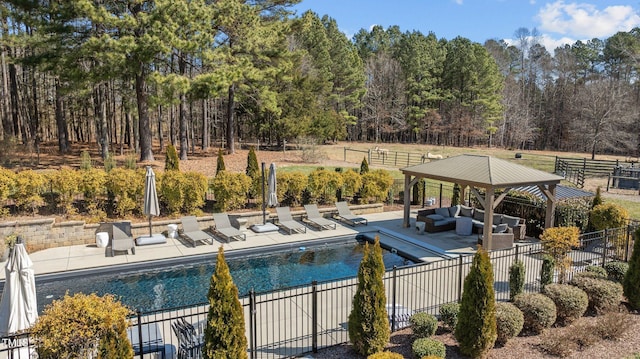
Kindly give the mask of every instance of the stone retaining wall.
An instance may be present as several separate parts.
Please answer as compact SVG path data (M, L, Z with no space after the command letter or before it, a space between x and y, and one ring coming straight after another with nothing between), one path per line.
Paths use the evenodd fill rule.
M88 224L83 221L69 221L56 223L54 218L44 218L40 219L10 221L0 222L0 239L12 233L21 234L30 252L49 248L96 243L96 233L104 230L100 223L94 223ZM263 214L261 210L252 212L230 213L230 218L233 225L238 226L237 218L243 218L247 220L246 226L263 223ZM380 202L375 204L349 205L354 214L379 213L383 211L383 206ZM166 220L152 220L152 233L166 233L168 224L180 224L180 218ZM132 223L132 232L135 237L149 234L149 225L147 221ZM200 228L207 228L214 225L213 216L198 217ZM334 207L320 208L320 212L326 215L337 212L335 206ZM296 217L303 215L305 210L292 211L292 215ZM277 216L268 212L265 219L269 221Z

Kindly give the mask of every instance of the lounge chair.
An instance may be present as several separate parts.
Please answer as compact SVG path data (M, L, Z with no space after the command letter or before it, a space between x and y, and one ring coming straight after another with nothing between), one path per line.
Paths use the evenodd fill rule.
M316 204L303 205L307 214L307 218L308 223L321 230L324 229L336 229L336 223L323 217L318 208Z
M368 220L362 217L357 216L352 214L348 206L347 202L342 201L340 202L336 202L336 206L338 211L338 215L335 215L336 218L345 222L353 226L360 224L368 225Z
M215 213L213 214L215 225L212 230L216 236L217 235L224 239L227 243L231 240L246 240L246 235L231 225L228 215L225 213Z
M288 231L289 234L292 234L294 232L306 233L306 226L294 220L293 219L289 207L276 207L276 209L278 220L278 226L284 230Z
M200 229L197 220L196 216L186 216L181 218L182 227L183 227L182 235L187 239L191 241L194 248L198 241L214 243L214 238L210 235Z
M131 226L131 222L115 222L111 224L111 254L112 258L115 254L115 251L126 251L131 250L132 254L135 254L135 247L134 240L132 235Z

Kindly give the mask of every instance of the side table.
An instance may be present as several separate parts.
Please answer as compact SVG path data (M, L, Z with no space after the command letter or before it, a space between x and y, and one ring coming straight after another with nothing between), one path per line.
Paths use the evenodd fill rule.
M470 217L460 217L456 218L456 234L461 235L467 236L472 234L473 225L472 224L472 218Z

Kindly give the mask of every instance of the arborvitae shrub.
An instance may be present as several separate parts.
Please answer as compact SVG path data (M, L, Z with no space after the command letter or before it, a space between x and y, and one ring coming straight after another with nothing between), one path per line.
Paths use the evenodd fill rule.
M93 166L92 162L91 157L88 151L84 150L86 151L82 151L80 161L80 169L83 170L88 170L92 168Z
M205 359L224 358L247 358L247 342L245 334L245 325L243 308L238 298L238 291L231 276L224 255L222 245L218 251L217 259L214 272L211 278L209 291L207 297L210 306L207 317L207 321L204 333L204 345L202 354Z
M610 262L605 264L605 269L607 273L607 278L617 282L622 283L625 275L629 268L629 264L625 262L616 261L614 262Z
M130 154L125 157L124 166L125 169L133 170L137 169L137 156L134 154Z
M446 349L445 344L437 340L430 338L418 338L413 342L412 347L413 353L416 358L422 358L428 356L435 356L439 358L445 358L446 354Z
M170 214L179 214L185 202L185 177L182 172L173 170L166 172L163 174L159 184L158 193L160 201L164 204Z
M557 311L557 318L556 322L562 325L566 325L583 316L587 309L589 303L587 294L581 289L575 286L566 284L551 284L546 286L545 287L543 293L551 299L555 303Z
M545 329L550 328L556 320L556 312L557 310L554 302L548 297L542 294L536 293L526 293L516 296L514 299L514 305L520 309L524 316L524 321L523 330L531 333L538 334L542 333Z
M251 187L249 191L249 197L254 198L260 194L262 189L262 181L261 170L259 166L255 149L252 145L249 150L247 160L246 175L250 177L252 181Z
M56 300L46 307L43 313L32 328L31 333L36 343L35 347L39 358L46 359L69 358L88 358L92 357L121 359L133 357L133 351L127 334L129 310L112 295L107 295L100 297L95 294L86 295L79 293L72 296L66 294L61 300Z
M592 208L593 208L604 203L601 194L601 188L599 185L596 190L596 192L592 202Z
M372 170L362 176L362 188L360 192L361 198L366 202L380 202L386 200L391 186L393 183L393 178L387 170L378 169L380 170Z
M460 201L461 200L460 197L461 189L459 184L457 183L455 183L453 187L452 193L451 206L453 206L461 204Z
M358 283L352 304L352 309L348 319L348 328L349 336L355 350L362 355L369 355L383 350L390 337L390 327L386 307L386 298L383 280L385 269L379 239L377 237L373 245L365 244L364 253L358 271Z
M221 148L218 152L218 154L216 162L216 176L220 173L226 170L225 165L223 154L223 150Z
M342 172L341 175L343 180L342 195L344 197L352 197L361 189L362 185L362 176L352 169Z
M112 170L117 167L117 162L114 157L110 152L104 160L104 168L106 172L110 172Z
M544 289L544 286L553 283L554 271L555 266L555 262L554 258L547 254L543 255L543 260L541 268L540 279L541 285Z
M523 312L511 303L505 302L497 302L496 307L497 338L495 343L502 345L506 344L508 340L518 335L522 330L524 322Z
M204 174L197 172L184 172L184 201L182 209L183 213L187 213L196 214L205 204L205 198L208 186L208 180Z
M585 266L585 271L589 272L594 273L604 278L608 277L607 276L607 272L606 269L600 266L590 265L586 267Z
M525 277L525 270L524 263L520 260L515 260L511 266L510 265L509 274L510 301L512 301L515 296L522 293L524 289Z
M179 171L179 157L177 153L176 148L171 144L169 144L166 149L165 160L165 171Z
M455 336L459 344L460 350L463 354L473 357L480 357L486 354L494 345L497 335L496 331L495 300L493 269L487 252L481 246L474 256L471 268L465 279L461 305L455 332Z
M620 303L623 293L623 288L620 284L604 278L595 278L584 275L577 275L572 279L571 284L576 286L586 292L589 300L589 309L596 314L600 314L615 310Z
M627 210L622 206L612 203L604 203L594 207L590 214L590 223L596 231L612 228L617 228L625 226L629 217Z
M632 254L629 262L629 266L626 272L623 280L624 294L631 306L635 309L640 309L640 226L634 233L634 245Z
M446 303L440 307L439 312L441 322L442 321L445 328L451 331L454 331L457 324L459 311L460 311L460 303Z
M386 351L384 352L380 352L372 354L368 356L367 355L367 359L404 359L404 356L398 353L390 352Z
M360 170L360 174L362 175L369 172L369 167L368 162L366 158L367 157L363 157L363 159L361 163Z
M249 189L252 180L244 173L232 173L225 171L223 171L218 173L211 183L211 188L214 194L216 202L215 206L217 210L224 212L235 209L242 208L246 202L246 194Z
M425 312L419 312L411 316L409 320L414 336L420 338L424 338L429 337L434 335L437 329L438 325L438 321L436 317L432 315Z

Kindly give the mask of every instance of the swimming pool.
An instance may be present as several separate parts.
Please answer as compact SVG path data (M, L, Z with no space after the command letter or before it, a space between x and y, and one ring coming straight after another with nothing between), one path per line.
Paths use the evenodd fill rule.
M111 271L107 273L94 272L83 275L70 275L41 280L36 277L36 287L39 313L43 310L44 306L63 296L68 289L70 294L81 292L102 294L111 293L120 297L122 302L134 309L146 311L200 304L206 302L206 296L215 264L215 254L202 257L187 263L182 259L179 264L170 263L158 268L131 268L121 271ZM344 238L330 242L309 243L272 248L272 253L250 253L238 251L231 251L224 253L232 276L241 296L245 296L253 288L257 293L273 291L284 288L308 284L315 280L320 282L352 277L356 276L364 245L352 238L348 239ZM412 264L409 260L389 251L383 250L383 259L387 268Z

